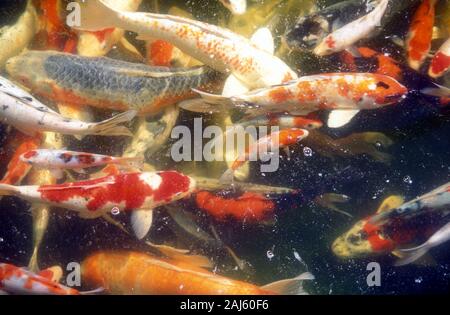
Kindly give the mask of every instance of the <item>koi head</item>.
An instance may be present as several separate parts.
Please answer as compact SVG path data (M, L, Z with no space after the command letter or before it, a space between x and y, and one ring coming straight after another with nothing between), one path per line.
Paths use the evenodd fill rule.
M306 130L320 129L323 125L323 123L316 114L309 114L306 116L302 116L294 117L294 127L308 129Z
M356 92L354 96L356 101L360 104L360 108L371 109L374 107L380 107L400 102L405 97L408 92L407 88L391 77L379 74L372 74L366 79L356 81L357 86L354 89Z
M294 28L290 30L285 34L284 39L286 43L291 49L296 50L311 50L315 48L329 33L329 22L323 17L319 15L311 15L304 17L300 18Z
M332 250L335 255L341 258L347 259L359 257L363 257L371 255L390 252L395 248L393 241L384 238L381 228L375 225L370 224L369 219L365 219L359 221L348 231L336 239L332 245Z
M9 75L17 81L32 89L38 87L40 89L46 89L48 84L46 84L45 79L48 76L45 69L45 63L46 59L45 52L35 51L30 52L26 52L22 54L9 59L6 64L5 68ZM51 88L50 88L49 92L51 92Z
M279 140L279 146L282 147L292 145L298 143L309 135L309 134L308 130L295 128L292 128L288 129L280 130L278 142Z

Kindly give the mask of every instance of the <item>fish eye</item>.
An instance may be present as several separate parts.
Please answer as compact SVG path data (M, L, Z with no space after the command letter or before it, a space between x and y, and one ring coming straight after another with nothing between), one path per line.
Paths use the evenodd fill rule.
M390 86L384 82L380 81L379 82L378 81L376 85L378 88L389 89L390 87Z
M361 238L356 235L350 235L347 239L350 243L355 244L359 242Z

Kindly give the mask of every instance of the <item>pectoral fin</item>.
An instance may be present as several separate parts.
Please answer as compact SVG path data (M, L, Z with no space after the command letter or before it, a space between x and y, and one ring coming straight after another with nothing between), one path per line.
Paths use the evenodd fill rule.
M141 210L136 210L132 213L131 217L131 221L133 232L134 230L135 236L139 239L143 239L147 234L152 224L153 216L153 209L139 209Z
M333 128L339 128L345 125L351 121L359 112L359 110L334 110L330 112L327 123L328 127Z
M302 282L305 280L313 280L315 279L314 275L309 272L306 272L294 278L277 281L266 285L261 287L262 289L284 295L302 295L309 294L303 289Z
M236 76L232 75L230 75L225 82L224 87L222 92L222 96L230 97L244 94L248 92L249 90Z
M274 41L271 31L268 28L265 27L258 29L252 36L250 40L254 45L260 49L265 51L273 55L275 50Z

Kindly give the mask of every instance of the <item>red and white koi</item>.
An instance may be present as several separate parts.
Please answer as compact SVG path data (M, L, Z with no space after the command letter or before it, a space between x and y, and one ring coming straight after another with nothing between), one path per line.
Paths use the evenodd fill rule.
M360 40L371 36L377 27L381 26L381 21L388 7L389 0L380 0L379 4L371 12L364 16L338 29L327 36L315 47L314 52L316 55L323 56L342 51L349 48L354 44Z
M297 143L308 136L310 134L307 130L295 128L291 128L273 132L270 134L259 139L248 147L245 152L235 160L231 166L222 176L220 180L223 183L229 183L233 182L234 172L249 160L253 156L257 154L261 154L273 152L274 149L283 148L293 145Z
M319 110L332 110L328 122L329 127L339 127L347 123L361 110L371 110L399 102L404 98L408 90L396 80L385 75L366 73L329 73L302 77L296 80L283 84L253 91L244 94L227 97L197 91L202 97L204 101L200 109L196 103L184 103L179 106L188 110L208 112L227 109L231 107L237 107L242 109L251 117L257 116L263 113L275 113L286 112L297 115ZM253 106L246 106L248 104Z
M297 77L296 73L289 68L283 61L266 50L259 48L248 39L223 28L198 21L170 15L117 11L107 5L103 0L98 1L90 1L82 4L81 25L79 29L93 31L105 29L111 27L117 27L138 33L140 39L162 39L172 44L203 63L221 72L233 74L249 89L264 87L289 81Z
M124 168L132 169L141 168L143 164L143 157L116 157L90 153L61 150L43 149L39 149L37 150L31 150L24 153L20 156L20 160L25 163L27 163L37 167L49 169L53 171L60 171L66 169L71 169L83 173L82 169L96 166L100 166L110 164L114 164ZM56 178L61 178L61 176L56 176Z
M151 226L152 220L152 210L156 207L176 201L190 195L196 186L195 180L185 175L175 171L163 171L159 172L127 173L90 180L53 185L33 186L16 186L0 184L0 195L13 195L31 202L36 202L77 212L82 218L93 219L104 216L115 207L120 211L132 211L132 227L137 237L141 239L146 235Z
M220 2L234 14L237 15L241 15L245 13L247 8L247 0L220 0Z
M10 294L45 295L78 295L82 293L77 290L63 285L55 281L54 276L54 272L51 268L41 271L38 275L26 269L15 266L11 264L0 263L0 290Z
M7 79L0 77L0 120L15 127L15 128L28 135L33 136L40 132L49 131L75 136L79 138L88 135L127 136L133 135L125 126L119 126L119 124L128 122L134 118L137 112L132 110L119 114L109 119L96 123L88 123L76 120L69 119L62 116L37 100L28 93L20 89Z
M439 49L433 58L430 65L429 72L428 72L430 76L434 78L438 78L442 76L449 71L450 67L450 38L445 41L445 42Z
M413 17L412 21L406 40L406 47L408 59L408 63L412 69L418 70L427 57L430 51L433 32L433 28L435 19L435 8L436 0L424 0L419 6Z

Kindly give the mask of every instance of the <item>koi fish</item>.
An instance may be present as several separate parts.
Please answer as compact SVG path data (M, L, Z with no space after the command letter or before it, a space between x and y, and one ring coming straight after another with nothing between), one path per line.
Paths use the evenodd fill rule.
M360 40L368 37L373 34L375 29L381 25L381 20L385 13L388 6L389 0L380 0L379 4L368 14L338 29L327 36L320 42L318 46L314 48L314 53L319 56L329 55L349 48L354 44Z
M82 277L85 282L95 286L103 286L107 292L114 294L176 294L217 295L227 294L231 295L246 294L252 295L283 294L307 294L302 285L304 280L313 280L314 276L308 272L302 274L295 278L282 280L261 287L248 283L231 279L215 274L195 265L179 261L159 258L145 253L120 251L121 252L98 252L86 258L82 264Z
M406 47L408 59L408 63L412 69L418 70L426 58L430 51L433 32L433 28L435 19L435 10L436 0L423 0L416 11L412 19L411 25L406 40Z
M396 18L398 13L402 13L420 1L418 0L390 1L387 8L379 21L379 26L376 20L368 21L361 21L367 17L373 17L377 18L375 8L379 8L378 13L381 13L385 2L361 0L349 0L342 1L308 15L300 17L294 27L287 30L283 38L290 49L301 51L312 51L322 43L324 52L328 52L327 46L335 41L334 36L329 37L333 32L338 31L338 35L342 35L344 26L351 36L352 41L346 41L349 45L356 40L363 39L362 33L371 28L368 37L372 37L378 34L378 30L382 29ZM351 48L350 46L345 47L341 42L331 50L335 50L341 45L344 49ZM355 24L360 22L363 24L356 27ZM352 24L355 28L351 29Z
M446 73L447 73L450 68L450 39L449 37L439 49L433 58L431 62L428 74L433 78L438 78L442 76Z
M307 130L295 128L291 128L273 132L268 135L261 138L257 141L249 146L244 154L238 157L231 166L222 176L220 180L224 183L229 183L233 181L234 176L234 172L246 162L252 156L259 154L271 152L275 148L284 148L297 143L308 136L309 132Z
M25 1L8 1L6 5L2 4L3 6L25 10L18 18L7 25L3 25L4 22L9 22L8 20L11 16L15 16L11 12L6 10L4 12L5 7L2 8L2 20L0 23L0 68L4 67L6 61L10 58L19 54L22 50L26 48L33 38L37 31L38 25L38 20L36 11L31 0Z
M268 215L272 214L276 204L271 200L263 195L258 193L246 192L240 196L236 197L222 197L206 191L196 193L195 201L198 207L214 217L215 218L222 221L229 217L241 221L251 221L258 222L268 217Z
M46 295L77 295L82 294L78 290L65 286L56 282L55 275L55 268L51 268L44 270L37 274L27 270L10 264L0 263L0 289L10 294L24 294L31 295L29 294ZM60 269L58 273L63 273Z
M113 164L128 168L141 168L143 164L143 158L139 157L115 157L97 154L93 154L84 152L79 152L62 150L42 149L32 150L23 153L20 157L20 161L42 168L50 169L51 171L55 172L56 178L62 178L61 170L66 169L71 169L76 171L82 173L84 168Z
M243 109L248 116L252 117L262 113L274 113L287 112L291 114L304 114L312 111L323 110L332 110L328 119L328 126L334 128L341 127L347 123L361 110L375 109L399 102L406 94L408 90L396 80L384 75L364 73L329 73L302 77L298 79L285 84L257 90L244 94L231 97L225 97L197 91L203 97L203 103L189 102L179 104L182 108L195 111L222 111L234 106ZM248 104L255 106L246 106Z
M191 178L175 171L164 171L160 172L128 173L77 182L53 185L33 186L16 186L0 184L0 195L13 195L31 202L37 202L77 212L82 218L93 219L103 217L115 207L122 211L132 211L131 221L133 229L137 237L141 239L146 235L152 224L152 210L156 207L179 200L191 194L195 187L195 181Z
M425 235L430 235L436 231L436 225L440 224L445 217L449 214L448 209L448 205L450 201L449 184L447 183L431 192L409 202L405 202L400 196L392 196L384 200L375 215L369 217L359 221L347 232L335 240L332 246L332 250L338 257L345 258L359 257L384 254L391 252L396 256L405 257L399 250L410 244Z
M258 42L271 47L266 50L259 48L249 40L226 29L213 25L194 20L176 16L147 13L137 13L117 11L106 5L104 1L89 1L82 6L81 25L79 29L95 31L111 27L117 27L138 33L140 39L146 40L153 39L162 39L179 48L184 52L214 69L223 73L232 74L244 85L250 89L264 87L288 81L297 77L296 73L289 68L283 61L272 54L273 39L267 37L272 34L265 32L267 40Z
M296 116L283 114L269 114L252 119L240 122L238 124L243 127L252 126L277 126L281 129L292 128L298 128L310 130L315 129L320 129L323 125L323 124L316 115L312 113L307 115L300 116Z
M234 14L237 15L241 15L245 13L246 12L247 4L247 0L220 0L221 3Z
M187 69L152 67L141 64L135 64L103 57L92 58L49 51L45 52L29 51L8 61L7 70L10 75L38 94L51 100L78 105L88 105L104 109L124 111L129 110L137 110L139 115L149 115L159 113L166 107L180 101L195 97L194 88L206 88L218 82L218 76L216 72L206 67L198 67ZM24 69L34 69L33 74Z
M417 260L426 254L431 248L436 247L450 240L450 222L449 222L432 235L426 242L419 246L414 248L406 249L401 249L400 251L407 254L407 256L401 259L394 264L397 266L401 266L409 264Z

